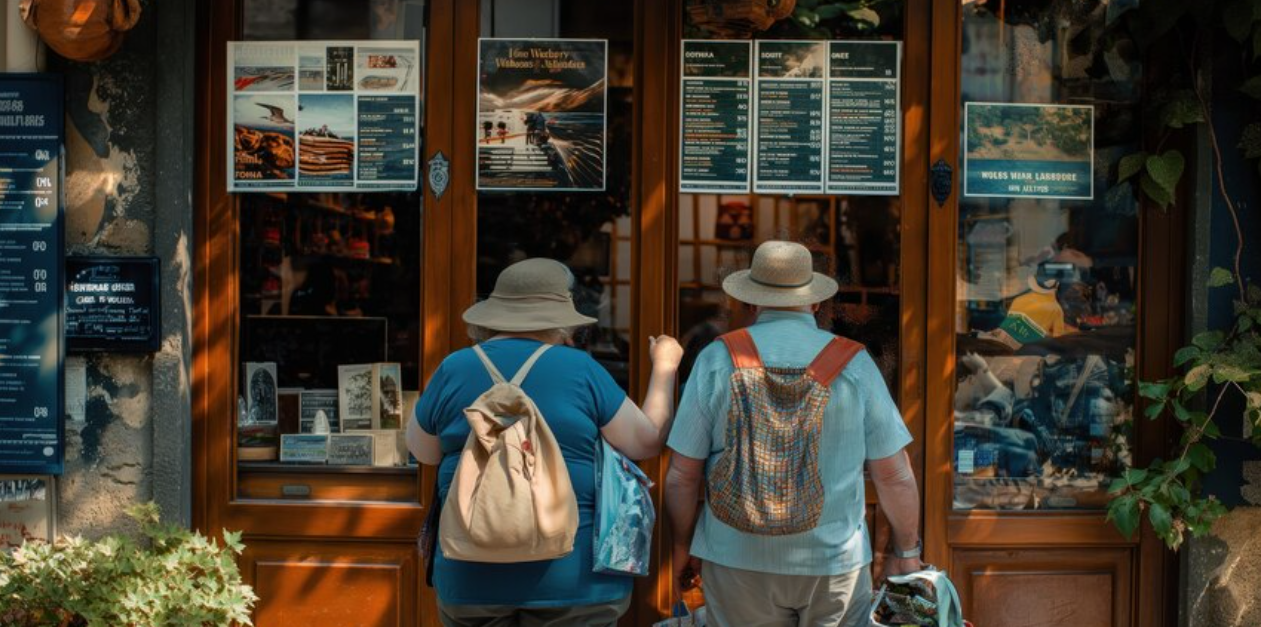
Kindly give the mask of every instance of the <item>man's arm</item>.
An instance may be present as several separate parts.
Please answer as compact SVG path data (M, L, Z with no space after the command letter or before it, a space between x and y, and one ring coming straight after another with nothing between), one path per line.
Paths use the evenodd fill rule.
M908 551L915 547L920 540L919 527L920 502L917 484L906 450L902 449L889 457L868 461L869 470L878 495L880 505L892 527L894 550ZM921 570L924 565L920 557L902 559L891 555L885 562L884 575L898 575Z
M701 484L704 471L704 460L696 459L672 452L665 488L665 503L670 526L672 542L672 564L673 576L672 581L677 592L683 589L683 575L689 575L688 570L695 571L696 566L689 553L698 513Z

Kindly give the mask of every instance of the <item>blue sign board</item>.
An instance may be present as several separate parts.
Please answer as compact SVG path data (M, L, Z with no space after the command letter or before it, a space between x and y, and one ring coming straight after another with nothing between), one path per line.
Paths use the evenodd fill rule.
M964 195L970 197L1031 198L1080 200L1093 200L1094 112L1093 106L1075 105L1005 103L973 103L965 103Z
M63 90L61 76L45 74L0 74L0 473L61 474L64 456L62 311L63 293L63 204L62 200Z

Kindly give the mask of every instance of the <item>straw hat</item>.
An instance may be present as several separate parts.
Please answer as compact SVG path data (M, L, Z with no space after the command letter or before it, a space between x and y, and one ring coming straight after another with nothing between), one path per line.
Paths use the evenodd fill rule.
M466 323L497 331L521 332L538 331L586 325L596 323L596 319L582 315L575 308L571 293L572 275L566 266L557 261L543 258L533 258L516 263L503 270L497 278L494 290L488 299L475 304L464 312L463 319Z
M796 307L814 304L831 298L838 290L838 283L831 278L813 271L813 260L810 251L800 244L782 241L767 241L759 246L754 255L751 268L733 273L724 280L723 288L726 293L737 300L756 306L771 307Z

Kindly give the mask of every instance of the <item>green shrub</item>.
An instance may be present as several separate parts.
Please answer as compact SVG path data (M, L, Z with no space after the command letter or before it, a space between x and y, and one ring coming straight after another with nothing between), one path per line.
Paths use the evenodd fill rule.
M126 513L139 523L142 539L113 535L94 542L77 536L59 538L55 543L29 542L10 554L0 551L0 627L138 627L250 625L250 613L256 600L253 590L242 582L234 559L243 549L239 533L224 532L225 548L197 533L181 527L160 523L158 506L151 503L133 507Z

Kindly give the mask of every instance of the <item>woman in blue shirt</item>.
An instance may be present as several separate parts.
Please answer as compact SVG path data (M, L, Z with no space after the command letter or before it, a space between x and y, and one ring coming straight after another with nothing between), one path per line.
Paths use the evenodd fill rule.
M595 454L600 436L629 458L640 460L658 455L663 445L673 416L675 377L683 352L677 341L668 337L649 338L653 371L642 411L588 353L566 346L572 329L597 321L577 313L572 301L572 275L562 263L547 259L527 259L502 271L490 298L471 307L462 315L472 335L498 370L510 378L543 343L558 345L541 356L522 384L558 440L577 500L580 520L572 554L556 560L505 564L496 564L446 560L440 550L434 558L434 579L442 623L448 627L551 626L588 627L614 625L630 604L631 577L593 573L592 541L596 486ZM407 429L408 446L421 463L439 466L439 502L444 502L470 429L462 411L493 385L489 373L471 348L450 354L430 379Z

